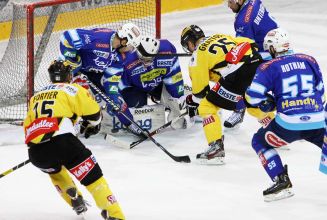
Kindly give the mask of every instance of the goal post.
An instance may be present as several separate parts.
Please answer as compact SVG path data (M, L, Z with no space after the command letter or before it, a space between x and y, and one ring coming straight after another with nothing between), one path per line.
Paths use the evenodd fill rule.
M4 123L13 123L22 122L26 117L29 101L32 96L42 88L50 83L47 69L51 62L59 57L59 38L64 31L75 28L89 29L100 28L110 28L116 30L125 23L132 22L139 26L143 34L150 35L160 38L161 30L161 0L13 0L13 22L11 34L6 51L0 63L0 122Z

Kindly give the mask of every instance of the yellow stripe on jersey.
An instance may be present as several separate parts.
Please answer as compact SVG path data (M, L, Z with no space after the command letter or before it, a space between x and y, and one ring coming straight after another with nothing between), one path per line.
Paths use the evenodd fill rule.
M183 78L183 77L181 72L178 73L173 76L172 75L173 83L174 84L184 79Z
M121 78L121 76L118 76L114 75L107 80L110 82L119 82Z

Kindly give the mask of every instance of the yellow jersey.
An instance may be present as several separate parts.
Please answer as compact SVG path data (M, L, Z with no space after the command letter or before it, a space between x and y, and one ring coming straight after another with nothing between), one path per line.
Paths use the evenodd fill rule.
M201 99L205 97L210 89L209 85L209 81L216 82L222 77L226 77L235 71L243 64L245 59L252 54L251 43L255 42L247 38L242 37L238 37L234 38L228 35L215 34L210 36L203 38L200 42L196 47L192 55L189 65L189 74L192 81L192 87L194 96ZM233 62L235 56L241 55L237 62ZM232 56L231 62L226 60L226 56L230 56L228 55ZM239 54L242 49L243 53ZM243 46L247 44L247 48Z
M58 83L54 83L44 88L37 94L31 98L28 113L23 125L25 132L25 142L28 146L32 146L37 143L44 142L55 136L67 133L71 133L76 136L76 132L74 126L80 116L81 117L86 120L93 121L94 126L95 125L101 122L101 116L99 106L94 99L86 89L76 84Z

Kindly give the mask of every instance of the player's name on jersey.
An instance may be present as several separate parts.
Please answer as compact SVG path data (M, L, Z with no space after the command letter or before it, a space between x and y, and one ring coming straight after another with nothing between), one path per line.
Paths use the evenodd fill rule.
M40 100L47 99L57 99L57 96L58 92L56 91L52 91L50 92L43 92L37 95L33 98L33 103Z

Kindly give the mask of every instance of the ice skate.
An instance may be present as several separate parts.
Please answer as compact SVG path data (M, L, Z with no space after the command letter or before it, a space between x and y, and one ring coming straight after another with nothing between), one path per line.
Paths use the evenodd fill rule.
M104 209L101 213L101 216L106 220L122 220L114 217L110 217L109 215L109 212L108 211Z
M224 122L224 127L228 129L225 130L234 130L238 129L243 121L246 109L245 107L244 109L238 110L234 110L234 111L230 117Z
M220 139L216 141L210 143L208 148L206 149L204 153L198 154L197 154L196 158L196 162L197 164L206 165L220 165L225 164L225 154L223 140L223 136L222 139Z
M71 199L72 204L73 208L77 215L83 215L81 216L85 219L84 213L88 210L87 208L87 204L89 207L89 205L85 200L84 201L82 196L77 194L77 189L75 187L68 189L66 192Z
M269 202L287 198L293 196L294 194L292 187L292 184L289 178L287 169L287 165L284 166L284 171L275 177L273 181L275 182L267 189L268 190L263 191L264 199L264 201Z

